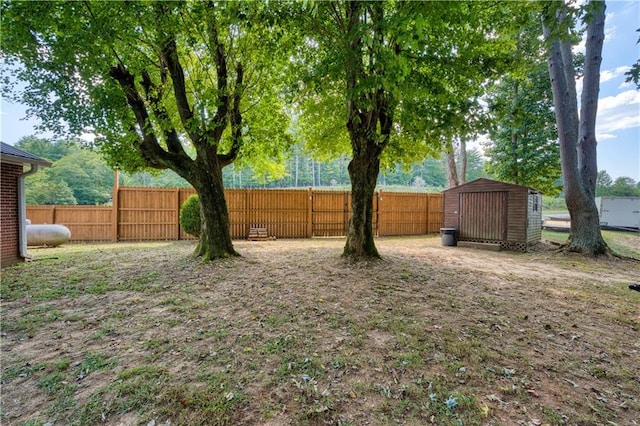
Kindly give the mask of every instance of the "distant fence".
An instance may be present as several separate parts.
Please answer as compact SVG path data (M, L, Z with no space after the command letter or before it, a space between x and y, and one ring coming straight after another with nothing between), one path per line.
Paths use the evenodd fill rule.
M114 191L112 206L27 206L27 216L33 224L63 224L71 230L72 241L128 241L193 239L179 226L179 211L182 204L195 191L190 188L161 188L117 187ZM269 235L281 238L310 238L316 236L346 236L351 210L351 193L342 191L247 189L226 189L225 194L230 217L232 239L247 239L250 226L266 227ZM374 231L377 236L408 235L418 235L438 232L443 222L443 203L441 194L379 192L374 194Z

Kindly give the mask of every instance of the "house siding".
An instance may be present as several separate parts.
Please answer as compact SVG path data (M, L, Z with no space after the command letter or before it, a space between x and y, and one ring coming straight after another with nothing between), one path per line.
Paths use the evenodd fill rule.
M0 254L2 267L20 262L24 260L20 255L19 244L19 234L18 211L19 206L18 197L18 177L23 171L23 166L14 164L2 163L0 166L0 218L1 250Z

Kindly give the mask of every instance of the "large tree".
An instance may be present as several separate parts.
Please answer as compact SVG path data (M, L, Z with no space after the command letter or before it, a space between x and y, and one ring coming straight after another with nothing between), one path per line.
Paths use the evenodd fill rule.
M467 180L467 170L468 166L467 149L467 140L472 140L477 138L479 134L485 133L488 126L488 117L484 108L477 97L485 91L484 87L478 86L472 99L464 100L459 104L455 122L449 123L454 131L445 133L444 155L446 159L447 171L447 187L450 188L464 184Z
M2 2L2 36L3 74L25 84L24 88L3 86L3 93L29 106L29 112L39 117L47 129L74 134L91 133L113 167L132 171L146 168L171 169L190 183L200 195L203 228L196 253L206 259L236 255L231 239L228 213L223 189L222 168L232 163L243 150L267 157L279 148L287 121L281 110L275 81L280 75L273 55L267 55L282 34L268 27L272 19L264 19L264 4L236 2L13 2ZM265 139L265 134L271 134L267 144L257 145Z
M560 156L558 147L552 96L548 70L544 62L533 63L527 72L504 77L490 90L489 107L495 121L489 132L490 139L485 145L485 153L488 158L487 171L499 179L517 184L533 187L549 195L558 194L561 189L559 182L561 177Z
M470 2L337 1L312 3L313 8L301 20L306 36L301 47L298 61L307 73L300 85L303 133L308 143L320 149L330 149L338 153L347 146L352 157L348 167L352 191L352 210L344 256L354 260L379 256L373 240L373 196L381 164L386 158L392 162L412 160L441 153L443 142L458 134L468 110L460 107L476 96L483 82L495 75L508 60L513 49L511 38L504 30L513 24L519 15L513 12L516 7L529 7L525 4L485 4Z
M555 1L547 4L543 21L543 30L545 38L549 43L549 53L548 66L551 80L560 149L565 198L571 219L571 227L567 250L592 255L600 255L609 253L609 249L602 237L598 212L595 201L595 193L597 178L596 134L595 129L599 90L600 70L604 37L605 2L591 0L583 9L586 28L586 39L582 89L579 115L577 101L576 78L571 32L575 24L574 18L576 11L571 10L567 4Z

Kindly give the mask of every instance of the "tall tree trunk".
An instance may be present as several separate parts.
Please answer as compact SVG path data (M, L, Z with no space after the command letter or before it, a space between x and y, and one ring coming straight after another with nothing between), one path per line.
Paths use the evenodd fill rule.
M519 84L517 80L513 84L513 97L511 115L511 143L513 167L512 170L512 182L515 184L520 184L519 173L519 161L518 138L520 129L519 114L517 114L518 106L518 98Z
M455 148L452 139L448 139L446 147L446 155L447 163L446 161L447 169L447 176L448 188L456 187L459 186L459 182L458 178L457 167L455 159Z
M238 255L233 246L230 228L230 223L224 191L222 175L222 169L215 156L206 164L202 161L197 161L193 174L194 178L191 183L199 196L201 208L201 228L199 241L194 254L200 257L205 261L221 258L225 258Z
M592 255L608 254L609 250L602 237L597 209L594 198L597 169L595 127L602 46L604 37L605 3L591 0L587 6L590 12L590 18L587 22L587 35L581 113L578 118L577 98L573 60L569 42L556 39L551 42L551 53L548 63L551 80L559 139L565 197L566 204L571 218L571 227L567 250ZM562 6L553 19L547 17L546 21L561 26L567 18ZM544 24L544 34L546 39L550 39L552 32L551 28Z
M467 157L466 140L463 136L460 139L460 165L459 184L461 185L465 183L467 179Z
M357 1L349 1L346 5L346 15L348 34L348 49L349 53L345 70L345 77L348 95L346 104L347 120L346 126L348 131L353 155L348 167L352 191L352 212L343 256L352 260L360 260L380 257L373 240L373 197L380 166L380 155L389 142L395 104L390 93L381 86L374 90L361 88L363 82L375 83L377 73L384 73L384 70L375 68L377 51L363 41L363 35L371 35L362 29L362 19L370 19L373 35L373 43L378 49L385 44L383 29L379 26L383 23L383 4L379 2L368 3Z
M594 13L587 27L587 34L583 81L583 89L581 94L579 131L577 144L578 148L578 167L581 182L591 198L595 198L595 191L597 179L597 143L595 131L599 92L600 70L602 59L602 50L604 39L605 9L605 3L592 1L594 8Z
M376 258L380 257L375 245L373 231L373 198L379 171L380 161L378 155L369 153L365 150L358 155L354 155L348 166L348 170L351 181L352 195L352 214L350 219L346 243L343 252L343 256L356 260L363 258ZM362 146L370 145L363 141Z
M175 105L186 136L191 142L197 153L195 161L185 152L177 129L171 125L172 121L163 100L164 87L153 80L145 68L139 73L140 82L143 92L139 91L135 83L136 77L121 63L110 68L110 76L120 85L135 116L141 138L136 144L136 148L149 167L173 170L192 184L199 196L201 208L201 232L196 254L206 261L238 255L233 248L221 169L235 160L242 144L242 117L240 105L244 74L242 63L235 63L235 83L230 91L227 61L227 53L219 40L217 25L211 14L211 20L206 23L213 48L218 90L216 112L209 126L199 126L190 103L184 71L179 60L177 43L173 34L166 34L162 44L161 55L162 73L171 77ZM226 154L219 153L218 148L225 130L230 123L232 145ZM156 131L162 131L165 147L159 143ZM167 12L158 4L157 9L160 16ZM152 117L162 124L157 126L150 125Z

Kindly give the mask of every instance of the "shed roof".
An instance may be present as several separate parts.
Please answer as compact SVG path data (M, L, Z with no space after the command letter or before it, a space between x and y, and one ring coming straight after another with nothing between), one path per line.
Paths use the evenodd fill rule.
M504 186L511 186L515 188L525 188L536 193L540 192L534 188L526 186L510 183L499 181L483 178L479 178L474 180L455 187L449 188L441 192L446 192L454 190L460 191L462 189L466 186L474 186L480 184L498 184Z
M51 166L51 163L39 157L29 153L21 150L3 142L0 142L0 159L2 162L14 164L35 164L40 166L49 167Z

